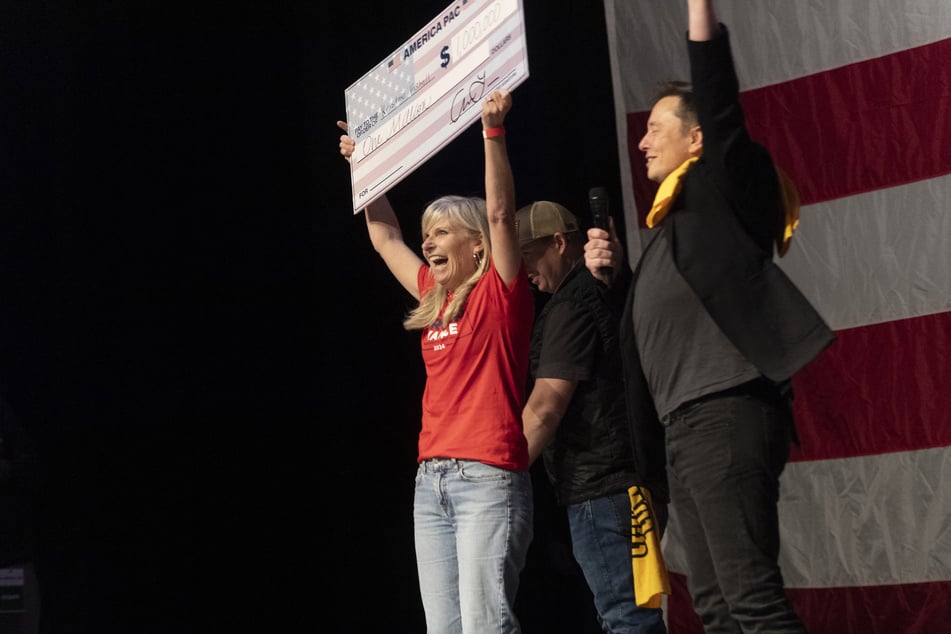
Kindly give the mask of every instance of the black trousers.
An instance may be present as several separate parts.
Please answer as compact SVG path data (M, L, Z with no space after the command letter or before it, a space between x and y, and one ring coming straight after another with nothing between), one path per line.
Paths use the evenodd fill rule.
M694 605L707 633L796 633L805 631L785 594L782 575L777 562L780 542L778 520L779 478L788 459L793 430L791 402L777 393L763 392L757 382L692 401L678 408L666 420L666 446L671 502L671 521L683 536L688 572L688 584Z

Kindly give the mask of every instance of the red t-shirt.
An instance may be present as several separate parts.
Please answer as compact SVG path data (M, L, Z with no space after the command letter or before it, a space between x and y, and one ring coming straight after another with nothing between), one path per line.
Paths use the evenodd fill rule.
M422 401L422 427L419 439L419 460L438 457L474 460L512 470L528 470L527 443L523 434L521 415L524 404L530 339L534 316L534 300L525 271L521 270L511 288L505 286L493 264L470 291L461 316L449 324L438 324L424 329L421 338L422 355L428 375ZM418 272L418 285L421 296L433 289L434 284L427 265L423 265Z

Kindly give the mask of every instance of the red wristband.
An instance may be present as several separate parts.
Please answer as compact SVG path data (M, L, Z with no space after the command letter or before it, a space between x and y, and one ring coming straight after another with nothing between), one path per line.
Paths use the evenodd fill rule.
M499 127L495 127L483 129L482 133L484 139L487 139L495 137L505 135L505 128L500 126Z

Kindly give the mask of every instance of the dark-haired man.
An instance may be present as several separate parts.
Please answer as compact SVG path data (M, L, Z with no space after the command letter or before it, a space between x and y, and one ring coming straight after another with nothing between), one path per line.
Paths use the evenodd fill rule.
M711 0L688 0L688 47L692 84L669 83L654 105L639 149L645 153L648 178L660 185L646 225L656 228L631 277L616 233L592 228L586 247L586 266L596 278L604 265L621 272L612 291L627 298L621 324L621 343L629 394L638 407L632 419L641 434L664 432L672 522L683 536L689 588L695 608L707 632L804 632L803 626L786 597L778 557L780 543L778 521L779 480L795 436L789 379L834 340L828 326L773 261L774 248L784 254L799 210L785 203L785 183L766 149L750 139L745 123L726 27L718 23Z

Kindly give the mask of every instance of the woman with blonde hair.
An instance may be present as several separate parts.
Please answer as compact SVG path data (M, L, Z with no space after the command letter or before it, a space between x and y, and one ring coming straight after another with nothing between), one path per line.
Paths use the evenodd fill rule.
M390 202L384 196L364 209L370 241L398 282L420 303L403 321L407 330L421 330L421 347L427 375L423 398L414 506L414 527L419 583L428 631L441 634L519 633L521 628L513 609L520 575L532 537L533 503L527 445L520 421L524 404L530 337L534 316L534 300L523 264L516 230L514 184L506 147L503 121L512 104L510 93L501 90L491 93L482 103L486 198L444 196L427 205L421 220L423 261L405 242ZM345 134L340 137L340 152L348 161L354 150L354 140ZM337 122L346 132L347 123Z

